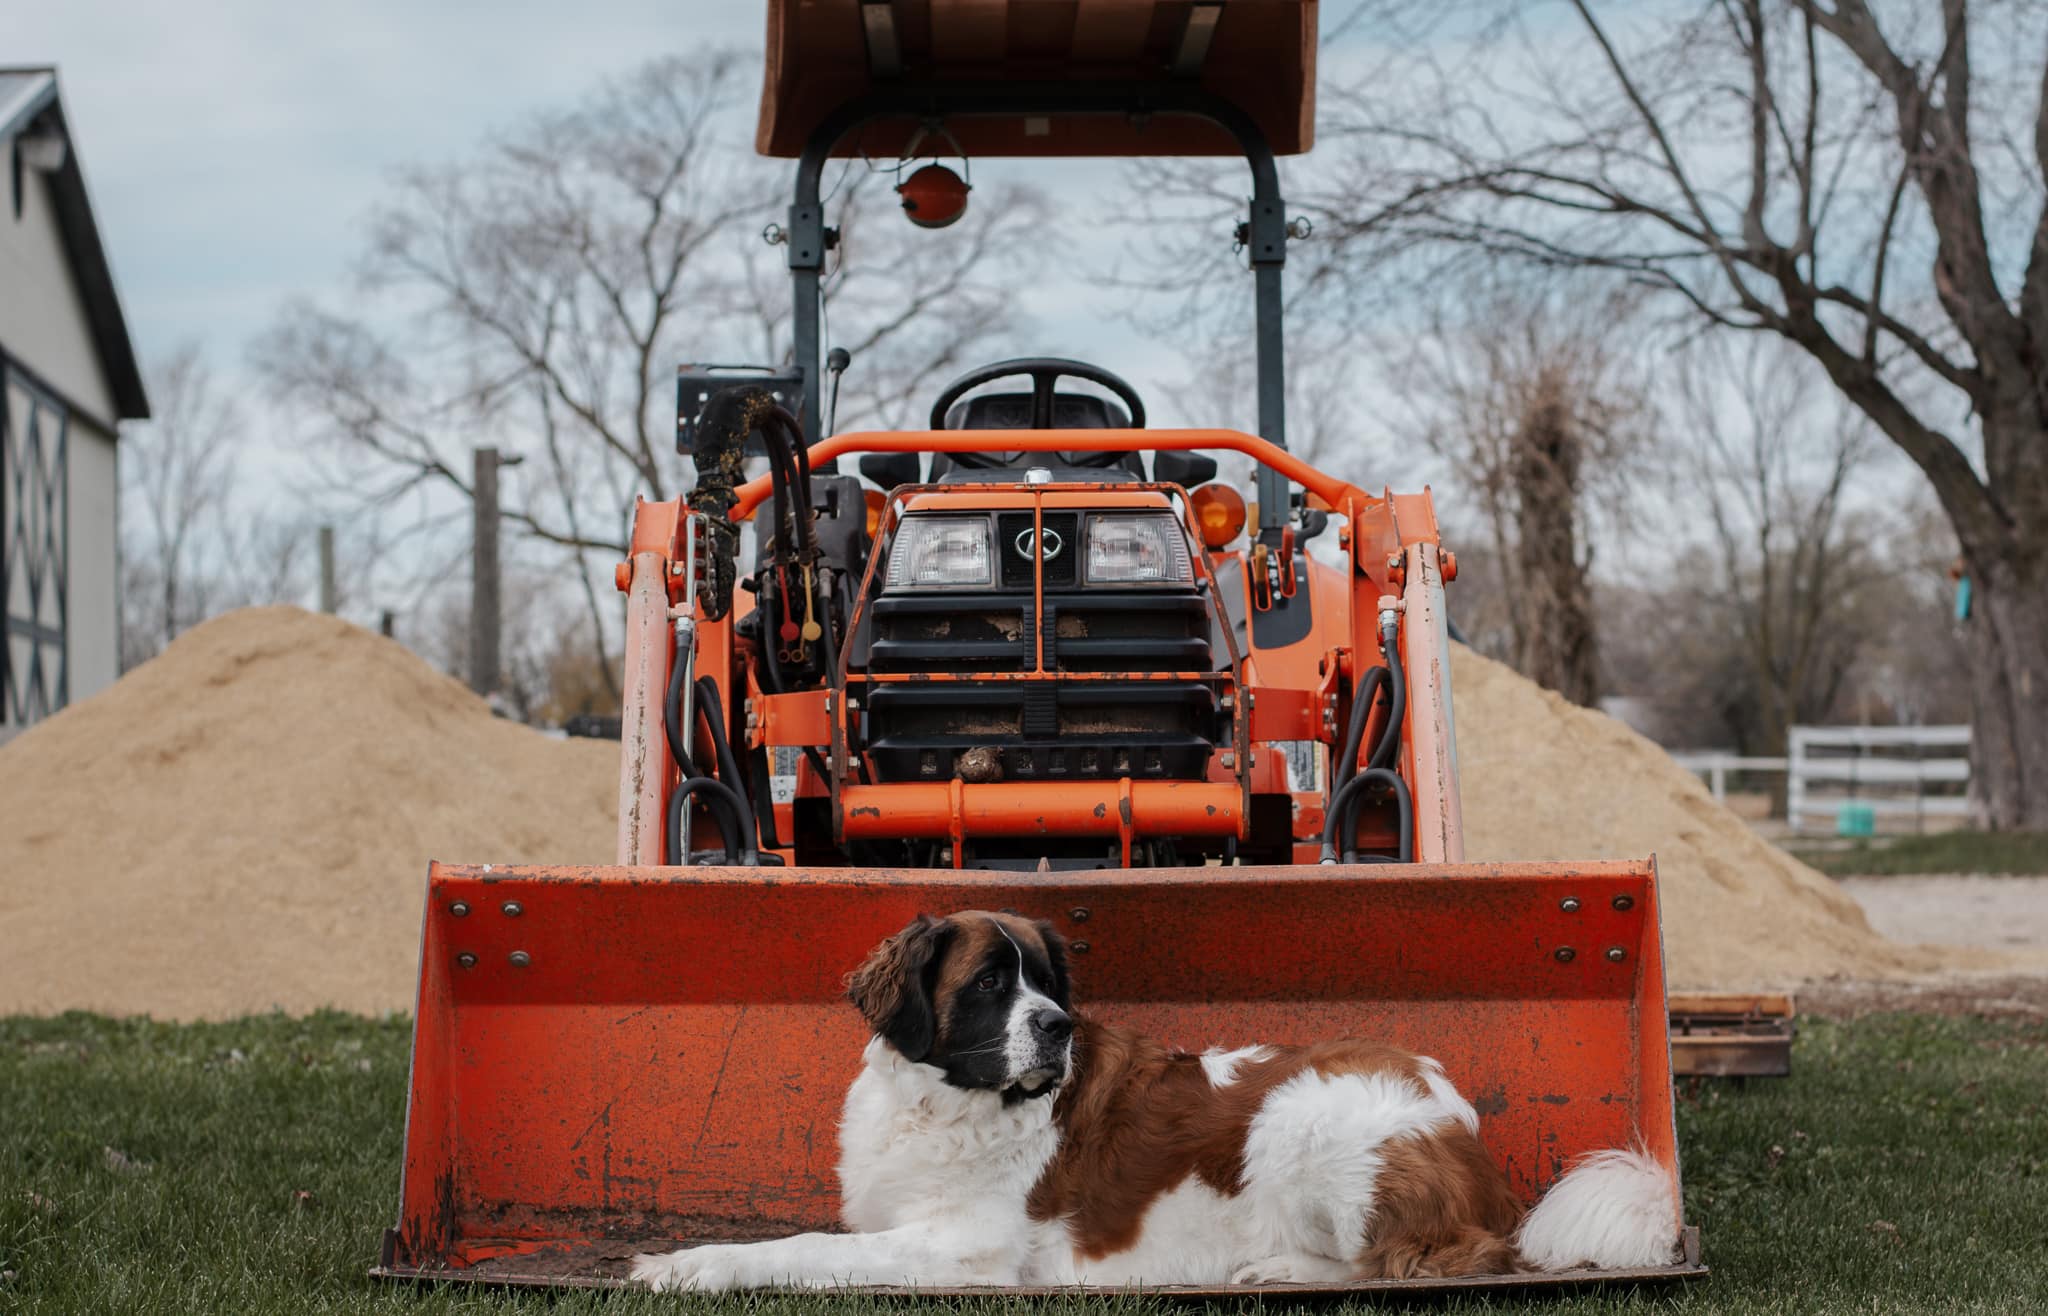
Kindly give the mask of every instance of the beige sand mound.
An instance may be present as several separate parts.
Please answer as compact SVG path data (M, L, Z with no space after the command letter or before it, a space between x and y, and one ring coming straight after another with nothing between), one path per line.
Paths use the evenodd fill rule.
M1460 647L1453 654L1452 683L1468 859L1489 861L1657 857L1668 980L1680 989L1738 989L1780 986L1828 976L1885 977L1997 966L1994 954L1892 943L1872 929L1859 906L1837 884L1761 839L1735 815L1715 803L1703 783L1654 744L1611 717L1573 705L1504 666Z
M491 717L479 699L396 644L332 618L276 607L234 613L197 628L111 689L54 717L0 749L0 1013L78 1008L186 1019L329 1006L361 1011L411 1008L425 866L430 857L477 862L605 862L613 852L617 751L611 744L555 740ZM1575 707L1491 661L1460 650L1452 663L1469 854L1474 859L1638 858L1655 852L1662 880L1665 943L1674 986L1750 988L1825 976L1886 977L1995 965L1990 953L1896 945L1871 930L1857 905L1833 883L1760 840L1652 743L1605 716Z
M430 858L483 862L608 862L615 846L616 746L554 739L492 717L479 699L393 642L332 618L285 607L233 612L195 629L110 689L38 725L0 750L0 1013L75 1008L187 1018L332 1006L359 1011L411 1008L426 865Z

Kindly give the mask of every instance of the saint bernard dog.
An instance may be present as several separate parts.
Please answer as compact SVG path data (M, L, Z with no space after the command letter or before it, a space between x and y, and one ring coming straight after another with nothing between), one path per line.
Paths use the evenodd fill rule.
M1128 1286L1304 1283L1666 1265L1676 1254L1676 1183L1654 1159L1637 1151L1601 1151L1570 1170L1533 1209L1525 1209L1477 1137L1478 1115L1433 1060L1371 1041L1345 1040L1189 1054L1071 1011L1065 945L1049 925L1002 912L920 918L879 947L849 979L850 996L874 1031L844 1105L839 1172L845 1233L698 1247L636 1258L632 1278L659 1289L720 1290L761 1287L1090 1285Z

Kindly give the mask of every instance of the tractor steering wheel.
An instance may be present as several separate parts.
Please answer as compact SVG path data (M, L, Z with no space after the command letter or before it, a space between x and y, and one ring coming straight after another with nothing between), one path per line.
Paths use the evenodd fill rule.
M1029 357L999 361L971 371L947 385L933 405L929 426L936 431L950 430L946 413L965 393L992 381L1016 375L1028 376L1032 381L1030 429L1051 429L1056 382L1066 376L1098 384L1112 393L1127 409L1132 429L1146 427L1145 408L1135 389L1118 375L1088 363L1065 358ZM1124 460L1124 451L1079 451L1062 455L1075 467L1112 467ZM1002 459L1013 454L964 452L949 455L956 466L973 469L988 469L1012 464Z

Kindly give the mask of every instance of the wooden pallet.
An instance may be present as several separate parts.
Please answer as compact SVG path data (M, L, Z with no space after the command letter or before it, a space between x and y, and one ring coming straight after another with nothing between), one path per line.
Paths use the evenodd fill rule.
M1672 993L1668 999L1671 1063L1673 1076L1785 1077L1790 1073L1795 1011L1792 996L1781 994Z

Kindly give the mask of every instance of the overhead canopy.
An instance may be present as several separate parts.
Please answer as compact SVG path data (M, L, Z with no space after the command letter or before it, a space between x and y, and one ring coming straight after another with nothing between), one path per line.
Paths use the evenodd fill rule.
M988 88L995 85L1130 86L1134 112L1143 110L1144 88L1175 84L1200 88L1248 114L1276 155L1306 152L1313 140L1317 0L774 0L768 0L766 66L756 148L764 155L794 158L833 112L873 91L934 89L930 110L969 157L1235 155L1243 149L1228 131L1206 120L1176 115L1153 118L1058 111L947 117L942 87ZM923 126L915 115L871 121L837 142L833 154L890 157L906 151ZM928 141L922 150L948 150Z

